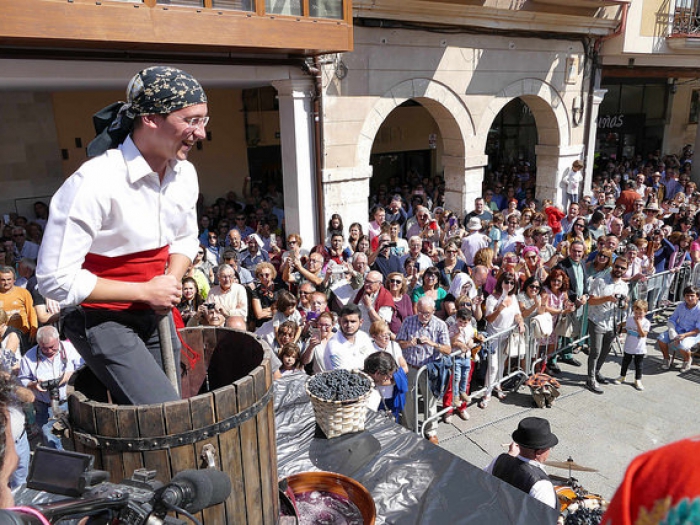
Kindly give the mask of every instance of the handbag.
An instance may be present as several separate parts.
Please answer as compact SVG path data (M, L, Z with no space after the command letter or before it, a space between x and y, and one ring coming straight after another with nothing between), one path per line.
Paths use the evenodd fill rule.
M536 339L541 339L549 337L552 333L554 328L553 325L553 318L551 314L547 312L534 316L531 321L532 331L532 336Z
M574 329L574 325L573 314L568 314L560 317L557 323L555 330L555 334L560 337L564 337L569 338L573 336Z
M508 348L508 353L509 357L513 358L518 357L524 357L526 353L525 337L516 330L511 333L509 337Z

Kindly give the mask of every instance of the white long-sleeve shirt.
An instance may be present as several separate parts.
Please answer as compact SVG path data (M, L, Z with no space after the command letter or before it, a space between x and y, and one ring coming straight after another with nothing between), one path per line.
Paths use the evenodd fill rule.
M65 182L52 199L49 218L38 259L37 275L40 293L65 305L80 304L93 292L98 277L82 267L87 253L109 257L122 256L169 246L169 254L182 254L193 260L198 247L196 213L196 202L199 190L195 167L187 161L171 161L161 182L157 173L153 171L129 136L122 145L86 162Z

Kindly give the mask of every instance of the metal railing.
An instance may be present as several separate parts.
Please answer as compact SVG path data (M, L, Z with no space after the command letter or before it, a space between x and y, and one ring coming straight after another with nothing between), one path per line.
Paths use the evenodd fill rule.
M520 349L514 349L515 356L511 352L511 337L518 329L517 325L509 329L489 336L481 344L482 348L480 355L486 357L486 381L483 387L476 391L471 391L469 395L473 397L484 395L505 382L517 376L528 377L532 358L533 345L530 337L526 338L524 353L520 354ZM452 410L452 406L447 406L430 416L428 403L424 403L424 411L420 413L420 390L418 386L421 380L424 384L423 392L428 392L430 388L426 365L418 370L414 387L409 393L410 397L408 401L414 403L414 411L416 415L414 423L414 432L422 436L424 429L429 423L437 420L445 414ZM459 397L458 386L454 384L455 376L455 364L453 360L451 378L453 395ZM462 356L462 350L451 353L450 358ZM496 374L495 382L491 376L494 369ZM423 420L419 421L419 415L423 415ZM476 362L472 361L471 366L475 366Z
M684 262L679 268L658 273L636 282L630 289L630 298L635 299L643 299L647 300L650 315L656 313L683 300L683 290L686 286L700 282L700 275L699 264L692 270L690 263ZM630 309L632 301L630 301Z
M486 357L486 363L480 362L486 367L487 379L483 387L477 390L471 390L469 394L471 398L485 395L495 388L517 376L521 376L525 379L541 370L546 360L585 347L588 343L588 304L574 314L579 318L575 326L579 330L568 338L560 337L553 353L547 354L542 341L530 336L533 332L532 325L528 326L525 334L526 342L524 354L514 356L509 347L511 335L518 329L517 325L509 329L489 336L483 342L481 355ZM652 314L678 304L683 298L683 289L689 285L700 286L700 263L692 269L689 263L685 263L677 269L658 273L651 276L630 286L630 299L645 298L649 304L649 313ZM434 414L430 416L428 403L424 403L422 413L420 409L421 394L418 384L423 380L424 392L429 391L430 387L426 365L418 369L415 386L408 394L407 402L413 403L415 418L413 431L422 436L426 425L438 420L444 415L453 410L453 406L444 406ZM454 382L455 378L453 363L451 376L453 395L459 397L458 389ZM496 370L496 381L489 381L492 369ZM458 350L449 355L454 358L462 355L462 351ZM618 322L623 325L626 317L622 314ZM632 307L632 300L628 301L628 310ZM471 366L476 366L476 362L472 361Z
M696 35L700 34L700 0L683 0L676 3L675 9L671 16L671 35Z

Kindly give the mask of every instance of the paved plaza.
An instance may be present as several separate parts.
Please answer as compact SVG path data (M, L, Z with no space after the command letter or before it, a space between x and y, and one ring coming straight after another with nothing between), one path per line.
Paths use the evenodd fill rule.
M576 463L598 469L596 473L576 472L571 473L586 490L610 499L618 486L631 459L640 453L688 436L700 434L700 366L695 366L688 372L680 374L680 359L676 358L675 367L669 371L661 370L662 355L653 338L665 328L665 321L654 323L648 342L648 352L644 363L643 392L638 391L633 387L634 369L627 372L628 383L621 385L604 385L604 395L594 394L584 387L587 354L581 353L576 356L584 366L578 367L562 364L563 373L557 376L562 385L561 396L550 409L533 408L529 387L523 387L516 393L510 393L503 402L493 398L487 409L480 410L473 401L469 409L471 417L467 422L455 417L450 425L440 423L438 430L440 446L479 467L484 467L497 455L504 452L520 419L529 416L545 417L550 420L553 431L559 436L559 443L550 454L550 460L565 461L571 456ZM602 371L605 376L611 378L619 376L621 355L612 354ZM549 475L568 477L567 470L547 467Z

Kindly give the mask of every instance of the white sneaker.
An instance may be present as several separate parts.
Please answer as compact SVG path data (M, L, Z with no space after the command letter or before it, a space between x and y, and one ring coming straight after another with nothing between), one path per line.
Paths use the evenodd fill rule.
M612 383L616 385L621 385L625 380L625 376L619 376L619 377L613 380Z
M644 386L642 384L641 380L637 380L634 384L635 388L639 391L643 391L644 390Z
M680 370L681 373L689 371L691 369L691 365L692 361L690 360L683 362L683 365Z
M671 367L669 359L664 359L662 364L661 365L661 369L665 370L669 370Z

